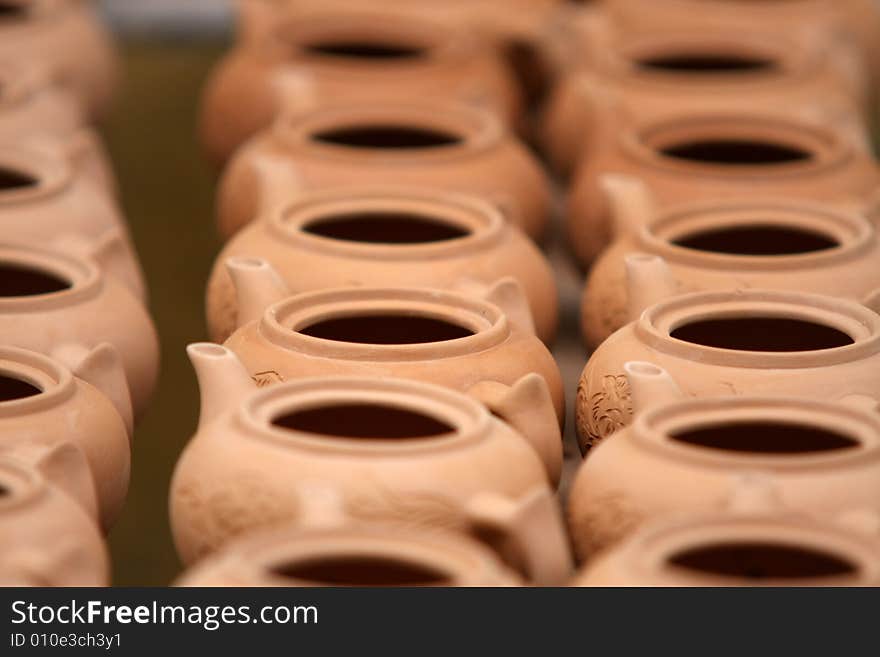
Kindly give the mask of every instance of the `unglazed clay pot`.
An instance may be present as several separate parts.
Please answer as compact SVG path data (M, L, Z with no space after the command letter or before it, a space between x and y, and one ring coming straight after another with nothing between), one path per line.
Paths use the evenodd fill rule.
M789 197L817 201L876 214L878 169L863 136L830 127L817 120L779 119L743 111L682 113L655 121L643 121L624 130L608 129L591 144L590 156L583 161L569 198L568 226L572 247L582 263L587 264L607 245L611 237L611 216L601 188L603 174L622 174L640 178L653 193L661 207L687 202L718 201L747 196Z
M648 191L635 179L611 178L605 181L615 228L615 240L591 268L582 303L582 323L587 344L594 348L626 323L636 320L646 308L660 299L687 292L727 289L734 286L814 292L868 303L880 290L880 246L874 226L858 213L849 213L799 201L736 200L680 206L657 213Z
M101 265L102 270L116 278L142 300L146 300L146 288L142 271L119 209L106 190L97 184L92 134L82 132L65 142L29 139L25 144L0 146L0 229L4 241L39 246L53 245L63 250L73 250L82 255L90 255Z
M619 131L619 117L624 114L627 123L657 122L684 112L749 110L761 115L798 118L809 106L821 106L828 116L827 124L842 124L848 129L866 131L867 88L863 69L844 56L827 40L818 39L812 30L781 34L763 29L760 24L733 30L725 26L672 29L659 32L655 29L633 30L615 24L603 13L583 25L576 40L581 47L555 89L542 122L544 150L559 170L570 172L582 157L589 157L592 141L610 128L609 119Z
M80 0L3 0L0 4L0 59L40 62L54 70L74 92L93 118L101 118L106 115L117 85L118 65L111 38L102 25L91 3Z
M533 237L541 236L549 219L551 199L547 180L536 158L489 113L462 105L420 104L415 100L406 105L350 106L308 114L292 119L282 116L273 126L250 141L232 159L220 183L218 217L220 231L226 238L267 210L296 199L299 194L314 190L348 188L354 185L410 185L471 194L501 207L511 221Z
M0 143L9 144L25 142L39 138L72 144L67 149L75 154L75 164L93 174L96 180L111 192L116 192L115 178L105 149L99 137L87 127L88 121L79 102L67 87L58 83L45 67L34 63L22 63L0 59Z
M0 586L108 586L110 576L109 557L97 525L94 520L70 494L69 484L74 484L76 467L74 453L68 446L27 455L23 460L18 452L12 457L0 450ZM88 477L87 468L81 470Z
M198 431L179 460L171 487L171 522L178 553L186 564L215 550L234 536L265 527L294 523L308 526L320 522L389 522L415 527L434 526L498 537L498 549L505 557L516 560L532 582L540 584L558 583L570 567L570 556L558 509L543 464L521 434L489 413L486 407L470 397L443 387L403 379L326 377L289 382L254 393L252 379L232 352L217 345L205 344L189 346L202 391L202 412ZM495 410L504 413L503 402Z
M646 407L630 387L623 365L629 361L647 361L664 370L687 397L750 396L754 395L801 396L812 399L835 400L853 396L874 404L880 397L880 313L851 301L813 294L763 290L732 290L686 294L650 306L639 319L616 332L595 351L580 377L576 414L581 448L585 450L631 422L634 412Z
M339 289L302 294L282 300L249 320L225 342L259 386L314 376L392 376L435 383L471 394L491 406L506 409L502 413L529 439L544 462L553 481L558 483L563 450L558 428L564 420L564 391L558 367L546 347L530 332L512 320L498 305L466 296L428 289L371 288L367 289ZM249 262L234 262L232 272L244 287L266 272Z
M0 247L0 343L50 354L60 349L76 346L87 350L106 342L116 349L121 359L130 391L135 418L139 417L146 408L155 386L159 367L159 346L155 329L149 316L140 301L112 277L106 276L92 260L43 249L3 243Z
M672 0L659 3L654 0L605 0L606 8L615 18L634 28L659 30L688 26L705 29L720 26L735 30L748 29L756 25L782 36L801 29L812 30L818 39L830 36L836 40L837 48L867 63L875 79L880 61L880 17L874 0L787 0L783 2L756 2L748 0L712 0L710 4L702 0Z
M436 529L407 529L396 525L377 526L371 523L351 526L306 528L282 528L245 536L200 563L183 575L176 586L193 587L325 587L329 586L368 587L505 587L523 585L520 576L503 564L493 552L469 537Z
M130 442L131 404L119 355L112 346L105 344L90 351L80 348L60 347L55 355L72 368L73 372L58 361L30 351L9 347L0 347L0 435L4 436L3 449L19 446L50 446L67 443L78 446L88 461L97 494L101 526L108 530L121 510L128 488L130 465Z
M757 499L738 501L731 507L688 516L669 517L647 524L619 545L602 554L574 579L573 585L588 587L639 587L830 586L843 587L880 585L880 541L875 531L845 518L811 517L768 506L768 501Z
M645 387L657 403L637 416L635 422L595 448L578 471L568 502L571 531L579 556L584 560L624 538L645 522L672 515L709 513L722 506L729 494L731 476L739 472L764 472L771 478L785 507L809 514L839 514L854 509L880 507L880 418L876 408L861 408L861 399L850 404L822 402L814 399L745 397L680 401L672 389L665 404L654 383L664 372L652 365L629 362L626 367L631 388Z
M208 154L215 163L223 164L245 140L272 123L284 107L288 117L342 105L381 102L406 102L411 99L447 101L456 100L488 109L512 127L518 124L522 106L514 80L497 53L478 39L437 22L386 12L353 10L299 14L276 25L259 41L242 40L222 61L206 88L201 117L201 139Z
M505 221L499 209L480 201L439 192L398 187L369 187L306 194L298 202L282 206L242 230L227 245L217 260L208 285L207 312L210 333L218 342L226 338L236 326L237 305L232 282L225 268L229 257L260 257L272 265L290 293L349 286L357 287L412 286L465 290L479 284L490 287L504 277L514 277L524 289L539 336L549 342L555 334L558 320L558 304L556 287L551 268L541 252L514 226Z

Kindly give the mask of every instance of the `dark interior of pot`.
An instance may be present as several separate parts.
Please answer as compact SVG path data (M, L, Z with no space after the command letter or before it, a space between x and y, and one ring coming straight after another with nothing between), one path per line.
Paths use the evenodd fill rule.
M773 59L741 53L676 52L655 55L638 58L636 62L640 68L651 71L666 72L684 74L735 74L761 72L771 70L776 67L776 63Z
M748 256L781 256L807 254L835 248L841 245L836 239L821 233L800 227L768 224L756 225L739 225L705 229L674 239L672 243L685 248L712 253Z
M9 168L0 166L0 193L11 191L15 191L32 187L38 183L37 179L26 173Z
M372 244L418 245L455 240L469 235L470 231L441 219L413 213L397 212L364 212L342 214L320 218L305 225L303 229L307 233L336 240Z
M450 578L447 574L428 566L390 557L376 556L332 556L328 555L273 568L272 572L278 576L295 580L306 581L325 586L367 587L450 586Z
M805 320L776 317L764 317L757 316L698 320L678 327L670 333L671 337L701 346L740 351L765 352L806 352L838 348L853 344L853 338L842 331L830 326Z
M858 447L861 443L854 438L823 428L808 425L765 421L755 421L713 425L675 432L669 436L675 441L690 445L728 452L751 454L782 455L795 455L834 452Z
M0 297L21 297L48 294L65 290L72 286L70 282L50 272L30 268L8 263L0 263Z
M680 142L662 148L660 152L670 158L691 162L721 166L770 166L790 164L808 161L814 157L811 152L795 145L769 140L742 138L707 138Z
M454 427L422 412L378 403L339 403L307 409L297 410L274 419L273 424L278 427L289 430L331 437L359 439L423 439L447 436L455 431Z
M318 132L311 136L313 140L322 143L356 149L405 150L419 150L443 148L460 144L463 140L460 136L448 131L427 127L407 125L391 125L374 124L370 125L358 125L334 128Z
M364 344L389 345L422 344L441 342L458 339L474 335L474 331L446 320L422 316L378 313L340 317L320 321L300 329L299 333L313 337L333 341Z
M0 375L0 403L18 400L41 394L42 390L27 381L1 374Z
M391 60L407 60L422 57L426 54L427 49L409 44L349 39L327 39L306 46L305 50L312 54L338 58L364 60L378 60L384 62Z
M848 558L815 548L770 542L732 542L705 545L685 550L670 557L667 561L672 565L702 574L730 577L752 580L772 579L793 580L804 580L817 578L851 576L857 573L857 567Z
M24 18L29 14L28 2L18 2L6 0L0 0L0 20L11 20Z

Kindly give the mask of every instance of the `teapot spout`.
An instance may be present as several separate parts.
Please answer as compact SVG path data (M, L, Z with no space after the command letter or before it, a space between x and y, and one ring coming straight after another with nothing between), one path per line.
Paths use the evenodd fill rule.
M253 321L260 319L267 308L288 296L289 292L288 288L272 265L262 258L233 257L226 260L226 268L232 280L236 293L238 305L237 326L241 327Z
M200 389L200 398L201 408L198 429L202 429L228 409L234 407L236 403L250 392L256 389L256 385L235 353L225 347L210 343L197 343L187 346L187 353L195 371Z
M634 235L653 220L656 214L656 204L651 192L645 183L636 177L619 174L605 174L600 179L600 184L609 212L612 221L614 237L619 238Z
M648 254L633 253L626 256L625 262L627 277L627 300L628 316L630 321L637 321L646 309L665 299L675 295L677 288L671 269L662 257Z
M635 413L643 411L649 407L680 400L684 398L684 394L669 373L662 368L648 362L636 361L625 362L624 368L631 390L633 409Z

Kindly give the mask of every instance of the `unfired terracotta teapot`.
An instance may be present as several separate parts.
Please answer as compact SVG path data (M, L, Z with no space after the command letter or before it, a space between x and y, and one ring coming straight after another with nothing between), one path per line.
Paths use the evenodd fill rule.
M880 398L880 313L852 301L799 292L743 289L685 294L648 307L641 317L613 334L593 354L583 372L578 389L576 416L581 448L585 450L631 422L633 414L646 406L633 392L626 375L625 364L630 361L646 361L669 373L657 382L674 382L686 397L751 396L755 395L798 396L823 400L836 400L851 397L875 404Z
M156 384L159 366L159 346L155 328L142 303L114 278L104 274L94 261L57 251L13 244L0 244L0 343L50 354L69 346L83 347L88 351L105 342L113 346L121 359L130 391L135 419L144 412Z
M571 566L566 537L544 465L524 437L472 397L442 387L404 379L327 376L283 383L254 393L251 377L231 351L216 344L189 346L203 395L199 429L179 460L171 487L171 524L178 552L186 564L215 550L235 536L260 528L289 523L308 525L319 522L391 522L415 527L436 526L484 536L490 526L503 554L515 554L530 580L539 584L558 583ZM492 408L503 417L507 409L502 402Z
M132 417L131 404L120 358L114 347L104 344L89 351L81 347L59 346L54 353L56 360L31 351L10 347L0 347L0 432L4 437L4 449L20 446L51 446L68 443L78 446L89 465L97 494L100 523L105 530L110 528L122 508L128 488L130 468L130 436Z
M866 403L858 397L845 404L801 398L733 397L714 399L684 400L672 384L666 394L655 381L666 374L659 367L632 361L625 366L630 386L641 403L646 396L652 405L636 416L636 421L593 449L579 470L571 491L568 508L571 531L580 558L586 559L629 535L644 523L668 516L709 513L723 505L729 494L731 478L740 472L761 472L770 478L782 503L789 509L811 514L840 514L854 509L880 507L880 419L877 402Z
M41 138L65 144L72 140L72 145L67 148L76 154L76 164L94 175L95 179L107 189L115 193L117 189L112 167L103 144L98 136L88 128L88 119L78 100L68 87L58 81L47 67L36 62L0 59L0 143L13 144Z
M620 544L599 555L574 579L573 586L619 587L623 586L706 587L761 586L782 587L800 586L873 587L880 585L880 538L877 514L870 510L861 510L832 517L811 517L782 508L778 500L755 491L742 491L739 485L727 507L695 514L667 517L647 524Z
M78 0L3 0L0 4L0 59L40 62L55 71L74 92L93 118L102 119L108 111L117 85L118 71L117 57L110 37L91 3Z
M383 102L406 102L412 99L447 101L454 100L488 109L510 126L518 125L522 104L514 79L497 53L478 38L439 22L382 10L357 10L308 12L277 21L260 40L244 39L222 60L209 82L203 100L200 132L204 147L214 163L223 164L247 139L272 123L284 107L288 117L342 105Z
M298 194L309 191L346 188L356 185L402 184L470 194L501 207L510 221L535 238L544 232L550 213L551 198L547 179L536 159L490 112L463 105L421 103L415 98L409 104L353 105L288 118L282 115L274 125L247 143L232 159L219 185L218 218L221 235L228 237L262 213L278 205L297 200Z
M562 446L559 428L564 419L564 391L558 367L546 347L529 331L516 324L497 304L431 289L373 288L365 289L336 289L287 297L246 321L226 342L258 385L264 386L293 379L324 376L392 376L440 384L474 396L500 412L529 439L544 462L553 481L557 483L561 470ZM259 269L249 262L233 262L232 272L243 286L265 274L265 266Z
M827 117L806 108L802 119L772 117L751 111L686 112L631 124L624 118L615 119L630 126L621 130L610 127L592 142L589 157L585 158L575 178L568 205L568 227L572 248L585 265L606 247L611 238L611 216L601 188L604 174L624 174L643 180L662 208L687 202L728 200L745 196L786 197L816 201L866 212L875 221L880 174L864 135L829 126Z
M477 285L491 286L504 277L514 277L523 288L540 337L549 342L555 334L558 320L557 291L551 268L539 250L493 206L478 200L436 191L398 187L367 187L306 194L297 202L281 206L239 232L218 256L208 285L207 312L210 333L218 342L230 335L236 324L237 305L233 286L225 266L230 257L259 257L272 265L290 293L340 287L418 286L465 291Z
M863 68L837 49L834 40L818 38L814 30L795 30L780 34L757 23L745 29L732 29L727 25L671 28L660 32L652 27L640 29L614 21L604 12L593 12L591 20L575 25L577 45L567 71L556 86L542 119L543 148L558 169L569 173L583 156L589 157L592 141L611 127L622 129L617 120L622 114L628 122L660 121L684 112L750 110L763 115L798 118L808 106L821 106L828 116L828 122L866 133L867 86Z
M94 157L92 133L80 132L63 143L55 140L30 139L23 143L0 146L0 229L4 241L21 243L40 247L55 246L63 250L71 249L83 254L91 253L107 273L113 275L140 299L145 300L147 295L143 274L123 218L113 198L97 181L100 164Z
M616 239L592 266L582 300L582 324L587 344L594 348L626 323L636 320L647 307L664 298L687 292L725 289L734 286L814 292L864 302L880 296L880 245L875 226L858 213L835 210L816 203L744 197L736 200L690 204L659 211L648 189L636 179L610 176L604 182Z
M488 548L467 536L437 529L410 529L398 526L365 524L351 526L303 528L281 528L247 535L199 563L183 575L176 585L188 587L504 587L523 585L521 577L507 566Z
M11 454L0 449L0 586L108 586L110 577L109 557L97 524L83 507L76 493L92 485L82 458L76 449L68 445Z

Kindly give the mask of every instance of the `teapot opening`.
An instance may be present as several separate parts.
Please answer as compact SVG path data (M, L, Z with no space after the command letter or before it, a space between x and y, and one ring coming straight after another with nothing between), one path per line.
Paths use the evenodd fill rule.
M6 375L0 375L0 403L18 400L38 395L43 392L40 388L26 381Z
M272 425L294 431L339 438L366 439L417 439L446 437L455 432L454 427L421 412L377 403L340 403L308 409L297 410L274 419Z
M669 557L667 561L674 566L699 573L752 580L771 579L804 579L830 577L851 576L858 572L857 566L850 559L813 547L789 545L767 541L741 542L732 542L710 544L683 550Z
M0 263L0 297L22 297L48 294L70 289L72 286L71 282L49 272L32 269L28 267L6 263Z
M726 53L694 53L680 52L646 57L638 59L636 63L641 69L679 73L702 74L730 73L734 74L768 70L776 67L776 63L772 59L742 54Z
M779 455L786 455L820 453L856 448L862 443L854 438L823 428L800 424L765 421L753 421L714 425L676 432L670 435L672 440L690 445L728 452Z
M470 231L441 219L413 213L397 212L360 212L320 218L305 225L303 230L308 233L335 240L373 244L426 244L460 239L469 235Z
M771 166L801 162L813 159L813 153L794 145L756 139L718 138L716 139L703 139L678 143L662 148L660 152L670 158L694 162L727 166L739 166L754 165Z
M461 136L442 130L415 126L395 125L359 125L329 129L312 134L312 140L324 143L358 149L409 150L442 148L460 144L463 140Z
M763 225L755 224L704 229L673 239L672 244L690 249L707 252L732 255L753 256L776 256L806 254L835 248L841 246L837 240L825 234L799 227L767 224Z
M332 41L328 40L307 45L304 49L312 54L336 58L378 60L388 60L411 59L423 57L426 53L426 49L415 45L371 42L363 40L340 40Z
M38 182L36 178L23 172L3 167L0 167L0 192L9 191L13 191L36 186Z
M419 344L442 342L468 337L474 335L474 331L446 320L428 317L390 314L372 314L340 317L319 321L298 330L302 334L326 340L352 343L386 345Z
M697 320L675 328L670 334L675 339L707 347L740 351L765 352L799 352L832 349L854 344L851 336L833 327L805 320L776 317L756 317L738 317Z
M276 566L271 570L275 575L295 580L311 582L326 586L378 587L449 586L452 578L447 574L433 567L388 556L368 556L328 555L293 563Z
M25 2L10 0L4 1L0 0L0 20L15 19L25 18L29 11L26 1Z

